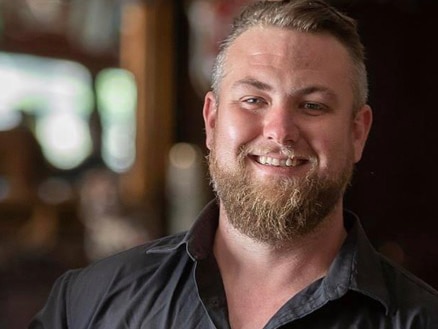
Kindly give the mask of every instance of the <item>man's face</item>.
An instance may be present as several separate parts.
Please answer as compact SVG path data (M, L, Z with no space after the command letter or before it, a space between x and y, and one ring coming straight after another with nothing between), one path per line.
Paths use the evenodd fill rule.
M210 150L210 170L215 187L231 223L243 233L261 241L270 242L281 241L313 230L336 206L340 207L342 203L342 194L350 178L354 163L359 161L371 123L371 111L366 105L353 116L352 62L346 50L334 37L323 34L312 34L274 28L261 28L255 27L245 32L237 38L228 50L219 94L216 99L211 92L206 95L204 113L207 146Z

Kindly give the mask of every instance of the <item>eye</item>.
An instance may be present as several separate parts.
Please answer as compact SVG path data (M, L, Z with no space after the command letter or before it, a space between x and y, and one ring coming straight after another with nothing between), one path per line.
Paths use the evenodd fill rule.
M267 101L263 98L259 97L249 96L241 99L240 101L242 105L241 106L246 109L255 110L262 108L267 105Z
M244 98L242 101L247 104L260 104L265 102L260 98L256 97L247 97L249 98Z
M307 102L303 103L301 107L309 114L312 115L319 115L328 111L328 107L324 105L319 103L318 103Z

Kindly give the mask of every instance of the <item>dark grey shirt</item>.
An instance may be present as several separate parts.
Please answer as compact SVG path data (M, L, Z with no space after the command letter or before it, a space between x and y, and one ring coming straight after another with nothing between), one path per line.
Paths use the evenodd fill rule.
M226 299L219 270L212 252L212 246L218 219L218 208L213 201L204 210L197 221L189 232L164 238L99 261L83 269L69 271L58 279L43 310L34 319L28 328L115 329L123 328L164 329L177 328L188 329L229 328ZM333 262L326 277L315 282L290 299L266 324L265 329L281 328L308 329L354 328L438 329L438 293L419 279L392 264L375 251L366 237L356 217L346 211L345 220L348 236L339 253Z

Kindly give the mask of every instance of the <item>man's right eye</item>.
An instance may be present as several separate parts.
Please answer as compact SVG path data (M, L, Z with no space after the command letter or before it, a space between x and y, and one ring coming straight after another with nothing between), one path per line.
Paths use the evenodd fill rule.
M259 102L260 100L257 98L253 97L251 98L247 98L242 101L249 104L255 104Z
M248 98L243 98L242 101L243 103L251 105L259 105L267 103L261 98L259 97L246 97Z

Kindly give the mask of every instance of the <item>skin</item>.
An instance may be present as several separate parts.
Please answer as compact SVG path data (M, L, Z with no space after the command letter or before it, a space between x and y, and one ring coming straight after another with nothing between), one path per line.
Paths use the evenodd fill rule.
M345 48L333 37L327 34L312 34L269 27L254 27L240 35L229 48L225 65L225 75L221 83L218 99L210 92L206 94L203 112L206 131L206 146L216 154L221 166L226 170L233 170L237 165L237 156L241 147L245 145L253 149L244 159L245 166L252 179L262 184L272 184L278 176L304 177L312 166L310 158L317 158L316 171L321 176L334 175L360 160L371 125L372 115L370 107L366 105L353 114L353 91L351 87L351 60ZM287 243L280 249L254 241L238 232L229 224L224 207L220 205L219 225L216 235L214 250L223 279L229 308L230 322L233 328L261 328L289 298L315 280L324 275L341 246L346 234L343 225L341 197L332 211L316 232ZM296 156L295 166L274 166L260 163L260 156L264 155L283 165L287 157L280 151L283 146L293 146Z

